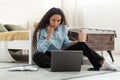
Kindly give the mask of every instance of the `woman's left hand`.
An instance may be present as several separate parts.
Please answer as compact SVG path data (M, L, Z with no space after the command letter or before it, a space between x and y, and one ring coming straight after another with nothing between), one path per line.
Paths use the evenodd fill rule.
M81 42L86 42L87 38L87 34L82 32L80 32L78 36L78 41Z

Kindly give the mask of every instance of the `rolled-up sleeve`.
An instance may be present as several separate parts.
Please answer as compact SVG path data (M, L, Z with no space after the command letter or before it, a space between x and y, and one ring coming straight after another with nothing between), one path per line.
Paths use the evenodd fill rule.
M39 40L37 44L38 45L37 48L38 51L41 52L45 53L46 52L48 48L51 43L51 42L46 39L42 40Z
M38 32L37 35L37 51L45 53L50 45L52 43L46 39L46 32L43 30L42 30Z

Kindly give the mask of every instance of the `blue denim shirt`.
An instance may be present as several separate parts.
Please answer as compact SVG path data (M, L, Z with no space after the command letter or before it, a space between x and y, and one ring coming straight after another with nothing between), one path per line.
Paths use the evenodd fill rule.
M40 53L41 52L45 53L46 51L57 50L61 50L62 46L69 47L71 42L68 37L68 30L66 25L62 25L58 26L58 27L54 32L52 36L50 41L47 40L46 37L48 33L47 27L43 29L38 31L37 36L37 49Z

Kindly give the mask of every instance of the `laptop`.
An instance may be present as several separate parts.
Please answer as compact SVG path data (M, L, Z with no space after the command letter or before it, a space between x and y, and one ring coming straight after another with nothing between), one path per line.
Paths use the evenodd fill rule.
M52 52L51 56L52 54L51 59L51 70L52 72L61 71L80 71L81 69L82 54L84 52L80 51L75 51L67 50L65 51L52 51Z

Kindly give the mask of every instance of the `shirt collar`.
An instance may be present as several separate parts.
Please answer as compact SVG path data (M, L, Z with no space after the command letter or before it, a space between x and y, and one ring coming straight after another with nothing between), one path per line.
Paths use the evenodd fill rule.
M54 30L57 31L58 31L60 26L60 25ZM47 26L46 29L47 31Z

